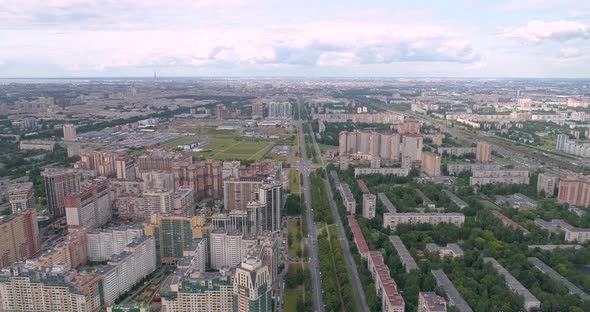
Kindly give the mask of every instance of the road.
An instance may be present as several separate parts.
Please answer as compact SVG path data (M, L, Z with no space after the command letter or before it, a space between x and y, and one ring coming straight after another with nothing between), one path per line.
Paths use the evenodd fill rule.
M328 194L328 196L337 227L337 230L342 249L344 254L347 268L353 288L353 291L360 311L366 312L370 311L365 298L363 287L362 287L355 262L350 251L348 239L347 239L337 206L333 194L327 171L325 171L326 173L324 180ZM323 169L325 170L326 168L324 161L314 134L312 134L312 138L316 155L320 162Z
M306 208L306 213L308 232L310 236L308 249L310 258L309 267L311 275L312 283L313 310L316 312L320 312L324 311L319 265L318 255L317 234L317 230L314 222L313 221L312 211L310 185L309 175L310 171L310 164L307 158L305 139L301 120L296 121L299 139L300 153L300 171L302 175L304 200ZM298 99L298 108L301 112L301 100ZM302 116L300 112L298 116Z

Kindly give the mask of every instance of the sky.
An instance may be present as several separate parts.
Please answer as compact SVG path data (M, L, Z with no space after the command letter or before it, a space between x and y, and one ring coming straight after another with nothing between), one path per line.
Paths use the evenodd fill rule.
M41 77L151 77L155 71L159 77L184 76L404 77L499 77L590 78L590 1L578 0L486 0L404 1L386 0L107 0L0 0L0 78Z

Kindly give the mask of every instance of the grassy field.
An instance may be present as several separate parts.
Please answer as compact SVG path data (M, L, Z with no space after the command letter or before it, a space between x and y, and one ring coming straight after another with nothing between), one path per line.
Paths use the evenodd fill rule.
M300 174L298 170L292 168L290 171L290 192L294 194L299 194L301 193L300 188L301 178Z
M261 159L271 150L275 143L266 141L261 142L247 141L241 141L233 139L215 138L199 147L207 151L201 152L195 152L191 153L196 157L207 158L222 160L252 160L257 161Z

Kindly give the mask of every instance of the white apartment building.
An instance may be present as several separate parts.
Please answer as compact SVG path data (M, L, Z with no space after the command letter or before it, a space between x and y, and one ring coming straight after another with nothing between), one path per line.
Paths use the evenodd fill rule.
M143 235L143 229L140 227L122 227L118 228L113 228L105 230L96 230L92 231L87 234L88 254L88 259L91 261L106 261L113 255L123 252L129 243Z
M458 225L462 225L465 221L465 217L464 214L458 213L425 213L411 212L403 213L393 212L384 213L383 220L383 227L386 228L388 227L393 228L400 224L423 224L421 223L431 224L435 225L441 223L446 223Z

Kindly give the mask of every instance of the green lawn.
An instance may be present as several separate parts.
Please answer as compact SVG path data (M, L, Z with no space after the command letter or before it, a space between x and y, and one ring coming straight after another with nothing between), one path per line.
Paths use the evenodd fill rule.
M497 205L486 199L477 199L477 201L487 208L494 209L499 209L499 207Z
M301 181L300 180L300 175L299 171L295 169L291 169L290 172L290 192L294 194L300 194L300 185Z
M207 158L222 160L253 160L257 161L261 159L271 150L274 145L274 142L265 141L261 142L241 141L233 139L219 138L215 138L199 147L204 149L204 152L192 152L193 156Z

